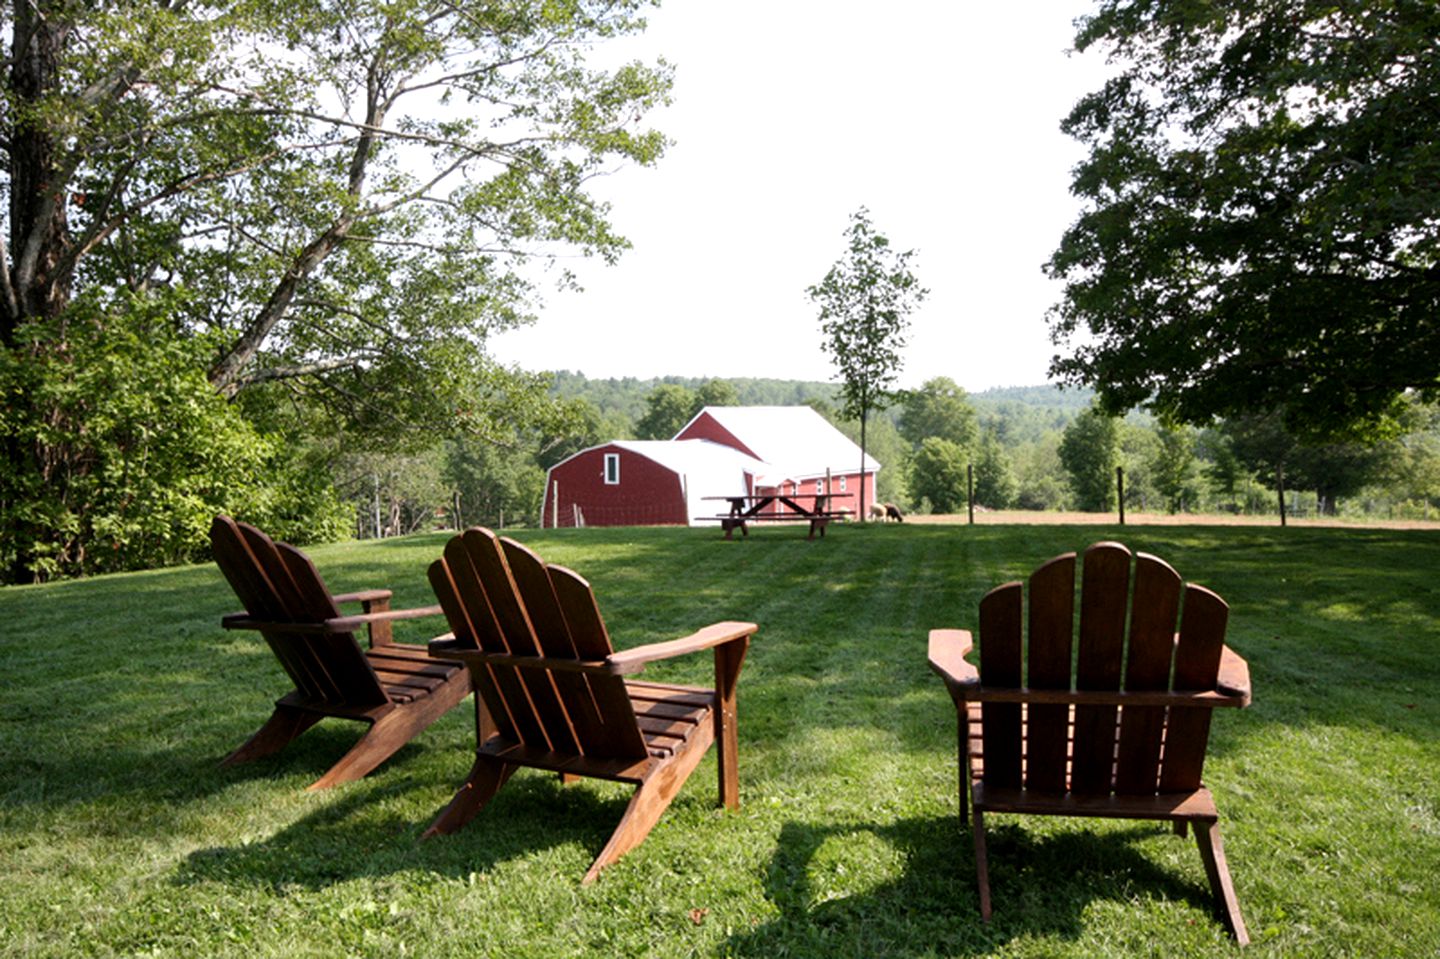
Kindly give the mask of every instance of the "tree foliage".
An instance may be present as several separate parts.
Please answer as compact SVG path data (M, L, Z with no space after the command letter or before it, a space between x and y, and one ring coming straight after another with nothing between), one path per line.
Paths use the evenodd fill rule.
M1204 426L1214 417L1278 409L1292 431L1327 434L1369 430L1390 420L1405 390L1435 391L1440 379L1440 153L1434 131L1440 122L1440 4L1410 0L1347 4L1301 0L1259 4L1242 0L1104 0L1096 13L1080 20L1076 46L1104 48L1122 68L1117 76L1078 103L1063 126L1090 151L1075 173L1073 190L1087 205L1049 262L1048 271L1067 285L1050 321L1057 343L1073 342L1068 356L1056 358L1051 371L1069 382L1093 384L1106 411L1115 414L1147 402L1164 418Z
M922 499L929 500L932 512L943 514L955 513L964 510L967 485L966 451L954 442L940 437L931 436L924 439L909 461L909 492L916 502Z
M848 250L819 283L808 288L807 293L819 306L823 348L839 371L844 416L858 419L861 427L860 445L863 459L866 449L866 426L871 411L885 407L900 369L909 314L928 294L908 266L915 251L896 252L887 238L870 223L868 210L863 207L853 215L846 233ZM865 516L865 491L862 483L860 511Z
M978 437L977 414L965 390L948 377L936 377L924 383L919 389L905 392L900 403L899 429L902 435L917 448L925 438L934 436L947 440L968 451L975 450Z
M693 416L698 407L699 399L696 393L681 385L661 383L647 395L645 413L636 424L637 438L644 440L668 440L678 433Z
M103 482L95 470L123 454L105 431L87 427L98 394L78 403L57 398L67 385L101 377L81 365L138 335L171 363L174 390L203 382L242 413L300 409L290 422L322 423L358 444L414 447L442 428L496 438L545 400L546 379L499 366L486 353L487 337L531 318L536 295L528 260L566 250L612 258L626 246L586 190L588 179L619 160L650 164L662 154L664 138L639 124L644 112L667 97L669 68L627 64L602 71L586 63L593 43L642 29L641 0L530 0L484 5L405 0L380 5L341 0L216 5L125 2L83 5L56 0L17 0L5 8L8 74L0 94L0 140L7 205L0 237L0 342L8 432L0 483L7 580L90 569L87 530L112 519L73 517L72 483ZM230 482L274 486L271 471L236 471ZM169 430L161 406L154 428L190 437L195 431Z
M975 459L973 495L977 504L993 510L1010 509L1018 497L1019 486L1008 455L993 432L987 431L981 438Z
M1195 453L1196 438L1193 431L1184 427L1157 423L1154 432L1158 442L1155 459L1151 469L1155 486L1162 497L1167 512L1174 514L1188 507L1193 509L1197 505L1200 478Z
M1221 427L1239 461L1273 487L1315 491L1321 512L1334 513L1338 498L1351 495L1386 473L1395 461L1399 448L1394 442L1375 444L1352 442L1312 443L1289 431L1280 412L1236 417L1226 421Z
M1082 511L1097 512L1109 511L1115 507L1115 469L1119 462L1120 450L1119 421L1095 407L1081 413L1064 431L1059 448L1059 458L1067 472L1076 507Z

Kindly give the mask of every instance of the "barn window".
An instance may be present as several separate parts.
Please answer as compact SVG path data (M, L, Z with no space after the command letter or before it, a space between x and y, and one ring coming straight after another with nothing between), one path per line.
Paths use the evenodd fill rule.
M817 479L816 482L816 490L815 490L817 494L824 494L826 491L824 487L824 479Z
M618 453L608 453L604 455L604 482L608 485L618 485L620 481L620 470L619 457Z
M840 492L845 493L847 490L847 480L846 476L842 475L839 479L840 488Z

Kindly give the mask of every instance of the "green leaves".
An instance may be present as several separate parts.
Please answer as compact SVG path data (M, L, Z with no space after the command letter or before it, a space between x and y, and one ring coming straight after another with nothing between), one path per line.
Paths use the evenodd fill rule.
M0 505L9 578L167 561L193 550L192 516L254 493L256 523L273 512L267 491L289 484L283 465L308 438L352 444L349 453L385 447L403 453L452 431L496 442L555 419L542 379L496 365L485 353L490 335L532 320L538 301L531 263L577 252L613 260L627 245L587 190L589 178L618 162L654 163L667 143L642 117L669 96L670 66L633 63L603 70L588 63L595 42L643 29L641 0L532 0L465 6L442 0L304 0L208 5L122 3L83 8L44 0L8 8L28 52L7 51L20 68L0 93L0 135L9 153L3 183L12 199L0 297L0 340L9 432ZM139 537L149 544L108 565L96 559L95 536L132 542L130 516L160 525ZM292 489L297 516L308 513L316 530L332 529L333 497ZM232 478L228 500L201 489L215 474L189 481L182 461L221 464Z
M829 270L823 280L806 291L820 308L822 347L840 371L845 416L863 418L869 410L882 405L900 370L908 315L928 294L908 268L914 252L894 253L887 238L876 231L869 219L868 209L862 208L851 216L851 225L846 232L849 252Z
M1055 341L1069 352L1055 359L1051 372L1072 383L1093 384L1109 413L1146 403L1164 416L1196 424L1254 409L1281 409L1292 427L1310 434L1376 434L1406 390L1433 391L1440 383L1440 338L1433 321L1440 309L1440 219L1440 156L1432 134L1440 109L1440 9L1429 3L1396 2L1344 5L1297 0L1261 5L1235 0L1202 4L1173 0L1142 4L1113 0L1082 22L1076 46L1108 48L1122 72L1103 89L1081 100L1063 126L1091 151L1075 173L1073 189L1088 205L1046 266L1067 288L1050 318Z

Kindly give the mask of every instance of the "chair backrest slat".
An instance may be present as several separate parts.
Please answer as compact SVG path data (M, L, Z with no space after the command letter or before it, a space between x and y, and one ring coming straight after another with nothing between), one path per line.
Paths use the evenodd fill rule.
M551 675L570 719L581 751L588 756L612 758L623 756L644 757L644 748L622 680L619 676L587 676L576 672L554 671ZM536 554L521 544L504 537L501 541L515 583L534 632L535 641L547 658L575 660L581 658L555 590L552 569ZM606 637L603 650L591 649L604 654L594 657L601 660L610 653L610 645ZM570 571L562 571L554 579L564 578Z
M277 543L257 528L220 515L211 525L211 540L216 562L250 616L265 622L314 624L339 615L335 602L309 558L286 543ZM297 633L274 627L261 633L301 696L329 705L343 704L362 708L387 703L388 698L352 633L322 635Z
M1078 650L1076 669L1076 690L1118 692L1121 682L1131 559L1130 551L1118 543L1097 543L1084 551ZM1112 766L1117 734L1117 707L1110 705L1083 705L1075 708L1071 789L1077 795L1106 795L1112 790Z
M1179 642L1176 648L1173 687L1177 690L1196 690L1207 691L1215 689L1228 621L1228 607L1220 597L1203 587L1186 584ZM1169 712L1167 738L1161 772L1160 789L1166 792L1197 789L1201 784L1212 711L1204 708L1172 707Z
M1179 574L1161 559L1142 553L1136 558L1131 620L1124 689L1128 692L1165 691L1169 685L1182 583ZM1126 707L1122 712L1117 760L1115 792L1120 795L1152 795L1158 788L1160 755L1166 712L1163 707Z
M461 535L485 591L505 645L512 655L537 657L545 655L537 640L499 539L492 531L473 526ZM574 754L578 748L576 734L551 670L540 668L517 667L516 671L526 686L536 720L543 729L551 751Z
M590 584L572 570L551 564L547 569L553 595L576 653L584 660L597 661L607 658L613 649ZM594 755L620 759L641 759L648 754L624 680L618 676L589 676L589 686L596 706L604 721L604 731L592 747Z
M237 523L228 517L220 516L213 521L210 535L212 548L217 564L249 615L261 621L284 622L288 615L249 548ZM269 631L262 631L262 637L299 692L308 698L321 699L324 689L312 675L313 670L307 666L304 649Z
M1076 556L1070 553L1051 560L1031 575L1029 586L1029 624L1026 685L1033 689L1068 690L1071 685L1071 662L1074 609ZM1066 786L1066 761L1068 741L1069 708L1065 705L1039 705L1032 703L1027 706L1026 787L1044 791L1063 792Z
M431 572L430 579L453 631L459 636L464 631L483 652L509 654L511 650L499 624L484 581L475 561L474 552L488 549L493 553L496 547L482 538L468 540L462 534L451 538L445 546L441 560L446 576ZM549 740L536 714L527 685L516 667L486 664L485 668L471 671L476 687L500 733L508 739L542 750L550 750ZM444 589L453 589L453 597L443 593ZM463 618L456 618L456 610L463 612Z
M453 633L461 649L479 650L478 631L471 618L471 607L462 600L448 560L442 557L432 562L426 571L428 579ZM522 739L492 669L487 665L477 665L470 670L472 682L499 734L511 742L518 742ZM483 592L477 615L489 616L488 603L483 602Z
M1023 587L1018 581L994 588L983 597L979 605L980 671L983 683L999 687L1019 688L1022 683L1022 613ZM987 783L1003 788L1019 788L1021 784L1022 705L1018 703L984 702L982 706L982 730L984 757L984 778Z
M355 635L350 632L310 635L302 640L312 654L311 660L317 668L324 671L334 690L334 701L347 704L369 706L384 703L388 698ZM273 543L274 547L299 595L306 598L307 613L321 615L316 621L320 622L340 615L339 609L308 556L286 543Z

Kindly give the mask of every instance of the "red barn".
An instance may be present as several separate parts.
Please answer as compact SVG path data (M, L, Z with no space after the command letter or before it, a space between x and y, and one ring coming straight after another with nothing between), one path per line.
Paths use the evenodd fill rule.
M860 449L811 408L803 407L705 407L670 441L615 441L579 452L551 468L547 475L542 524L547 527L634 525L700 525L703 517L713 517L724 505L705 501L705 497L774 491L786 494L826 492L826 483L837 496L831 506L857 513L860 482L866 483L866 502L874 502L875 474L880 465L867 455L862 469Z
M702 502L704 497L747 493L753 486L753 478L765 465L733 448L700 439L681 441L617 441L586 449L553 466L547 474L542 523L546 527L692 524L695 517L716 514L718 504Z
M875 480L880 464L867 454L862 461L860 448L809 406L768 407L705 407L674 437L678 440L702 438L725 444L763 461L766 465L752 493L834 493L829 508L837 510L847 509L858 517L860 486L865 485L865 503L876 502Z

